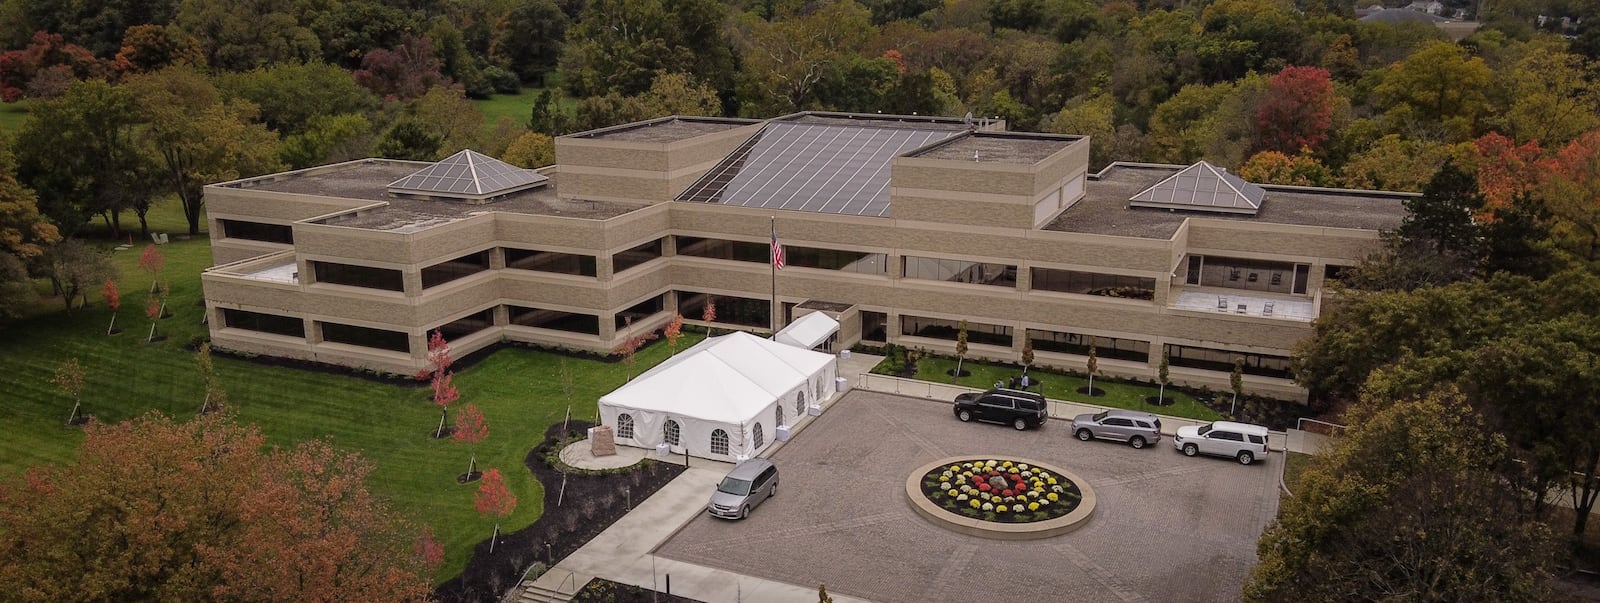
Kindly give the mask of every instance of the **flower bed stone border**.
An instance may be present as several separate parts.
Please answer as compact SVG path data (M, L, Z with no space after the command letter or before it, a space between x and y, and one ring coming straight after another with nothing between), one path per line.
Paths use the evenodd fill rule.
M928 463L912 472L906 480L907 499L913 510L933 523L950 530L968 535L1001 540L1027 540L1048 538L1071 532L1083 526L1092 515L1096 507L1097 496L1082 478L1054 466L1029 459L1000 455L971 454L947 458ZM936 469L959 463L990 458L1028 464L1065 478L1076 484L1082 498L1074 510L1061 517L1041 521L1020 523L1006 523L969 517L948 511L928 498L922 491L922 479Z

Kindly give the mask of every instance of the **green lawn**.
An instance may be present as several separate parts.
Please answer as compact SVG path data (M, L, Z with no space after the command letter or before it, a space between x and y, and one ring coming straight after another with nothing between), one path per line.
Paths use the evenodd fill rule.
M4 135L8 139L13 138L20 129L28 114L28 100L9 103L0 103L0 135Z
M1086 378L1067 375L1035 367L1028 373L1043 382L1042 394L1049 398L1120 408L1146 411L1201 420L1217 420L1224 417L1198 402L1190 395L1168 388L1165 395L1176 400L1172 406L1161 408L1142 405L1142 398L1158 396L1158 388L1114 382L1106 379L1096 379L1094 387L1105 391L1106 395L1092 398L1076 392L1077 388L1088 386ZM949 376L957 364L955 360L935 357L919 360L917 379L939 383L950 383L976 388L986 388L1001 380L1016 376L1020 373L1016 367L969 362L961 366L972 375L958 379Z
M473 101L476 107L485 117L485 130L493 129L499 117L508 116L518 125L526 125L531 115L532 105L545 88L524 88L517 95L497 94L487 99ZM577 100L567 96L556 85L551 86L557 93L557 105L564 110L572 110L577 104Z
M159 332L169 339L149 345L142 341L150 326L141 309L151 278L137 268L140 246L113 254L124 304L117 321L127 330L116 337L103 334L111 312L102 306L66 314L57 300L49 311L22 322L0 326L0 358L8 367L0 377L0 388L8 393L0 414L0 479L13 476L32 464L69 462L82 439L80 430L62 426L72 405L47 380L66 358L77 357L88 375L83 409L103 421L120 421L154 410L178 417L193 416L203 390L192 353L183 348L192 338L203 334L199 272L211 263L207 240L199 238L163 246L174 317L160 321ZM435 577L441 581L460 573L473 544L488 537L493 523L476 515L471 500L476 487L455 485L453 478L467 468L468 450L428 437L439 416L426 390L307 370L273 367L230 357L218 357L215 365L240 421L257 424L276 446L314 438L328 438L337 446L358 452L375 464L371 487L406 515L432 526L446 548L446 562ZM490 436L478 449L480 467L500 467L520 500L516 513L501 525L507 532L527 526L542 513L542 489L526 470L517 469L547 427L561 419L567 407L558 379L561 356L527 349L504 349L461 371L455 381L461 392L461 403L478 404L490 423ZM593 417L598 396L624 383L624 364L567 359L575 378L574 417ZM642 352L636 373L666 357L666 345L655 345Z

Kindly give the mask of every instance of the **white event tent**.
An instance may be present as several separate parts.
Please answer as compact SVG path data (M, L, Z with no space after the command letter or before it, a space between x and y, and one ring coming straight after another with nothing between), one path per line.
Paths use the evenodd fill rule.
M774 341L807 349L815 349L840 329L839 322L821 312L813 312L799 317L794 320L773 337Z
M598 400L602 424L612 427L618 444L654 449L665 441L673 452L713 459L735 461L756 456L776 439L778 425L790 425L806 414L807 406L834 393L835 366L833 356L772 341L741 332L710 338L665 361Z

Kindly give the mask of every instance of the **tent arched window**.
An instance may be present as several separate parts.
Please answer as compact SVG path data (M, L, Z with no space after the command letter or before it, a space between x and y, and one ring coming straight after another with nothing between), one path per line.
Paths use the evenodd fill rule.
M784 425L784 412L782 404L774 404L775 412L775 425L781 426Z
M664 432L664 439L669 445L676 446L680 445L680 425L674 420L669 419L665 423L663 428Z
M629 414L624 413L618 415L617 422L616 437L621 438L632 439L635 437L634 428L634 418Z
M716 429L711 433L710 448L710 454L729 455L729 437L727 432L722 429Z
M803 390L798 391L795 405L795 409L797 416L803 415L806 411L806 392Z
M754 447L758 449L764 445L764 434L762 425L760 423L756 423L753 427L753 439Z

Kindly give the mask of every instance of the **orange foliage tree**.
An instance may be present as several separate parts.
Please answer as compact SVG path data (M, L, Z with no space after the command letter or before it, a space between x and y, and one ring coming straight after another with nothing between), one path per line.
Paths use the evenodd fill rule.
M435 439L443 438L449 405L459 399L460 395L453 383L453 373L447 371L453 362L449 347L441 332L436 330L429 339L427 358L432 369L430 373L424 371L424 376L431 375L432 401L441 408L441 418L434 434Z
M116 313L120 306L120 294L115 280L107 278L102 286L102 297L106 304L113 312L112 317L107 330L107 335L111 335L116 333L115 327Z
M684 322L682 315L675 312L672 319L663 331L663 335L667 342L672 355L675 355L676 347L683 334L682 329Z
M474 499L475 508L482 516L491 516L495 518L494 532L491 538L489 551L491 554L498 536L499 521L513 513L517 505L517 497L509 491L502 476L497 468L490 468L482 475L482 482Z
M475 405L467 404L459 410L455 428L452 434L453 440L458 443L468 445L471 449L469 468L459 481L463 483L473 481L478 477L475 473L475 446L487 437L489 430L489 426L483 414Z
M0 485L0 559L0 584L6 585L8 601L125 600L252 601L276 600L423 601L431 592L431 573L439 560L418 553L428 550L421 530L394 517L383 498L372 495L365 484L372 467L359 457L317 440L286 449L264 450L265 439L255 427L238 425L215 413L180 423L155 413L120 424L90 424L76 460L70 464L39 466Z

